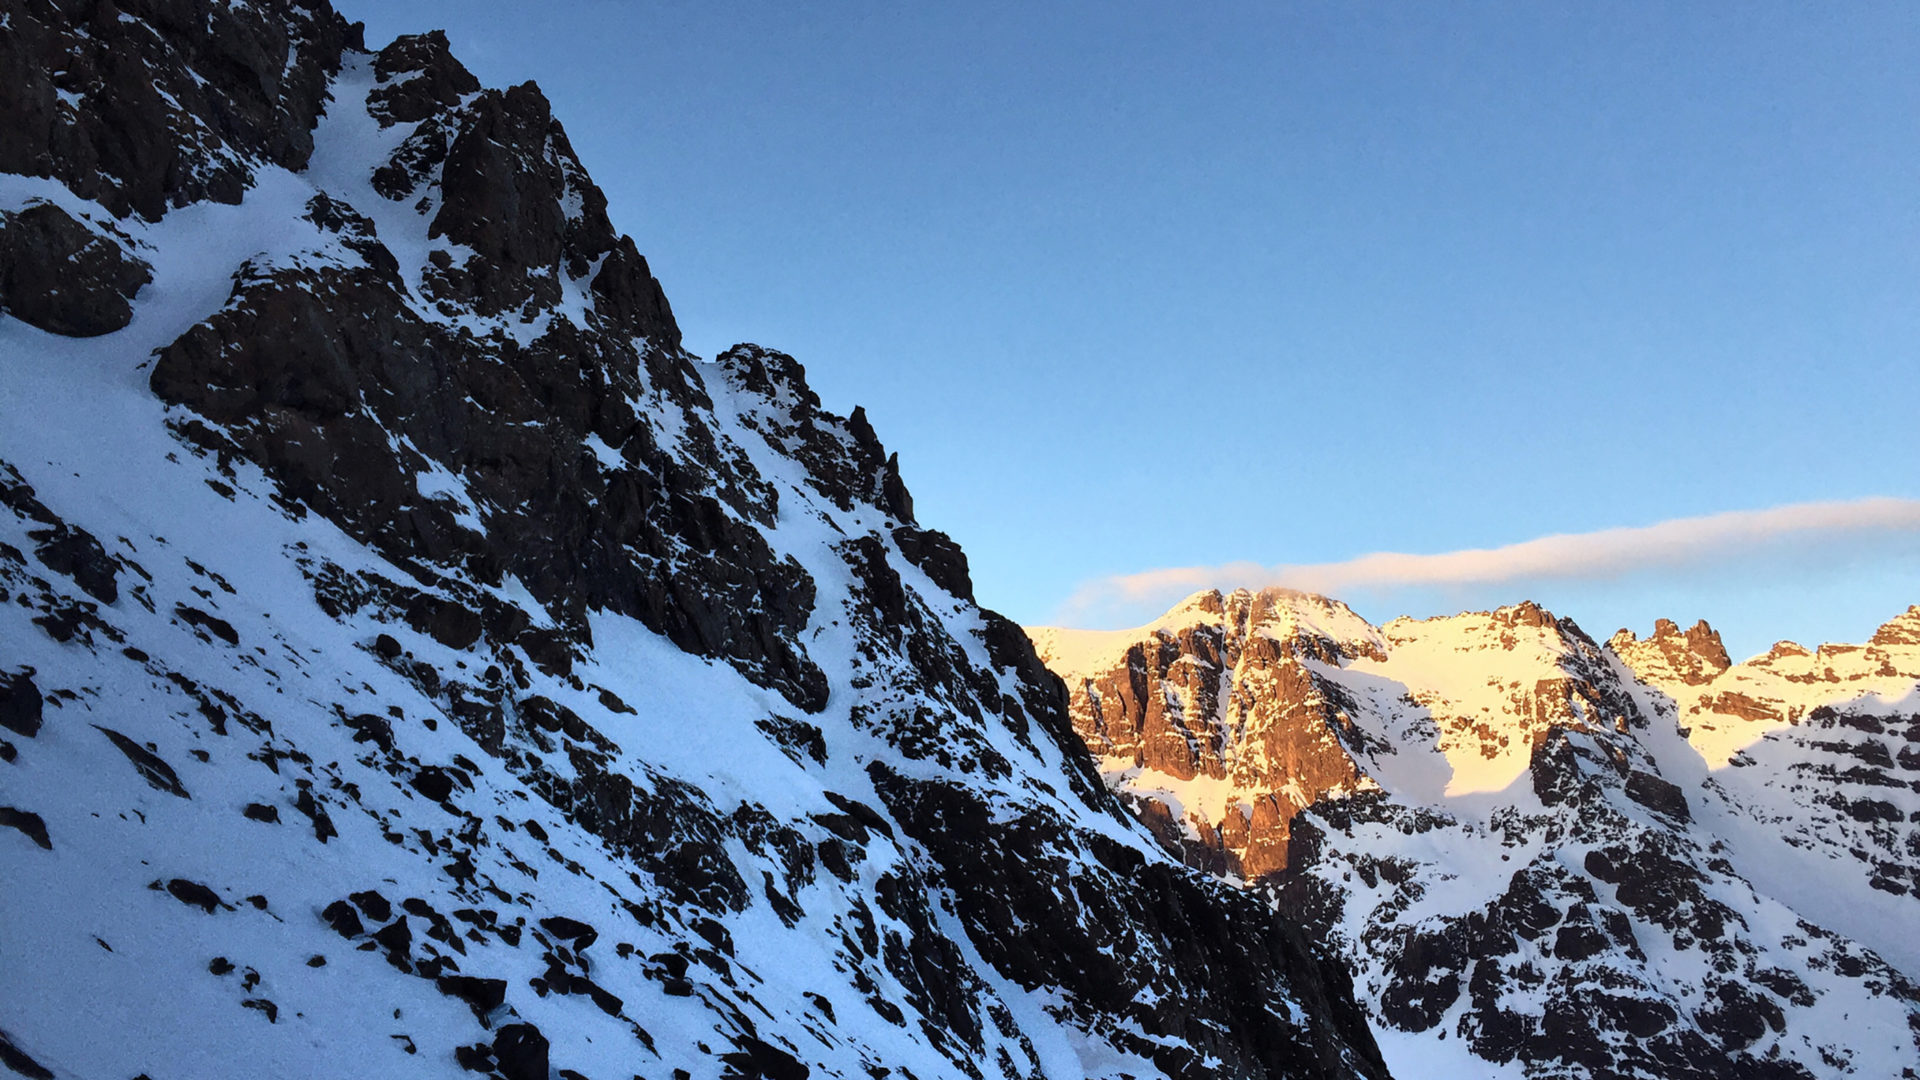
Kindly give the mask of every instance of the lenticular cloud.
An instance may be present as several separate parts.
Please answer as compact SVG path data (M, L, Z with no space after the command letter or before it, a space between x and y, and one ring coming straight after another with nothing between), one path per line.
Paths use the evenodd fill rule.
M1110 607L1162 602L1199 589L1280 586L1333 595L1365 589L1480 585L1521 581L1594 579L1653 569L1669 569L1729 558L1779 540L1836 544L1875 534L1920 532L1920 500L1881 497L1849 501L1808 502L1760 510L1734 511L1578 534L1557 534L1499 547L1432 554L1376 553L1334 563L1265 566L1251 562L1160 569L1099 579L1083 585L1065 605L1065 614L1081 616Z

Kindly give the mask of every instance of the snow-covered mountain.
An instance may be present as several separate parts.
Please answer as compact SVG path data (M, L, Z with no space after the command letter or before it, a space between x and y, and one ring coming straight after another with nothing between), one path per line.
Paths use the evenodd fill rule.
M28 1078L446 1076L645 1078L1385 1077L1347 973L1257 898L1178 865L1109 796L1077 747L1062 690L1016 626L975 604L961 550L917 522L899 468L862 415L827 412L789 356L744 345L709 363L685 353L667 300L632 241L617 232L538 88L483 89L434 34L402 38L374 52L321 0L25 0L0 11L0 742L0 1065Z
M1738 665L1704 622L1685 632L1664 620L1646 640L1623 630L1604 645L1535 605L1374 626L1327 597L1271 590L1198 593L1150 625L1125 632L1030 628L1039 655L1069 683L1073 723L1104 778L1173 853L1261 895L1335 945L1351 960L1390 1067L1399 1075L1553 1077L1912 1077L1920 1074L1920 879L1920 606L1892 620L1865 646L1779 647Z

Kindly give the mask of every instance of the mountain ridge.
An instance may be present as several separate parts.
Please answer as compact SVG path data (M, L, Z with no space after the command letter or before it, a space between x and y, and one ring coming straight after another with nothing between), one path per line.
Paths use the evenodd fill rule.
M1623 630L1604 644L1534 604L1371 626L1335 600L1291 591L1202 591L1136 631L1029 630L1038 651L1068 682L1075 727L1104 778L1174 855L1259 894L1340 946L1354 966L1391 1066L1404 1071L1453 1057L1446 1075L1589 1077L1912 1075L1920 1068L1920 961L1898 931L1920 899L1911 877L1919 846L1920 650L1910 643L1920 607L1889 620L1866 646L1781 647L1736 665L1704 620L1687 631L1664 619L1646 640Z
M1130 822L1076 751L1060 688L1014 624L974 604L961 549L916 521L900 468L860 411L826 411L790 356L746 345L706 362L685 352L661 287L631 239L618 234L538 87L483 88L433 33L371 49L325 2L31 2L10 10L0 54L23 77L0 94L0 554L0 877L32 886L0 893L0 1062L28 1076L436 1074L504 1077L697 1077L1386 1076L1344 967L1255 900L1176 865Z

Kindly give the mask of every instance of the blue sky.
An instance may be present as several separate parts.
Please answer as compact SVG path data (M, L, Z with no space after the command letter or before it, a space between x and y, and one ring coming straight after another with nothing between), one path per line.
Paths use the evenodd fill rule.
M1089 582L1167 567L1338 563L1372 552L1436 553L1811 501L1920 496L1915 434L1920 388L1920 8L1912 5L1262 5L548 4L343 0L376 46L395 34L440 26L485 83L540 82L623 228L648 253L696 353L751 339L795 354L830 408L864 404L913 488L922 521L962 541L982 600L1021 621L1143 622L1160 600L1073 607ZM1784 637L1857 640L1920 596L1920 534L1908 528L1815 536L1662 566L1432 588L1384 586L1350 598L1373 619L1536 598L1603 636L1619 626L1709 617L1742 653Z

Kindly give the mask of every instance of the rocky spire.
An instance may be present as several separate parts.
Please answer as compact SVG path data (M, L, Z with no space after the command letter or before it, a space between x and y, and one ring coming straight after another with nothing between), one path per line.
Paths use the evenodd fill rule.
M1609 647L1638 671L1659 671L1662 679L1675 679L1693 687L1709 682L1731 666L1731 661L1717 632L1703 618L1683 633L1671 619L1657 619L1652 636L1640 640L1630 630L1620 629L1608 642Z

